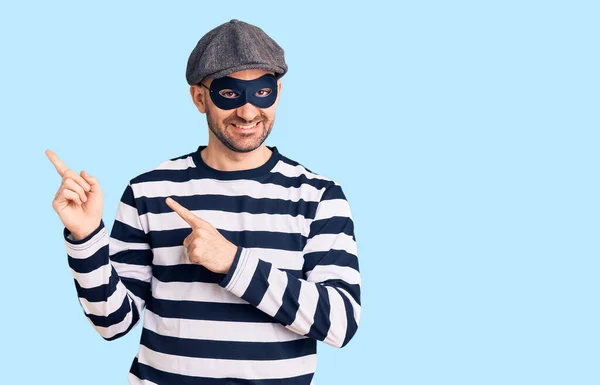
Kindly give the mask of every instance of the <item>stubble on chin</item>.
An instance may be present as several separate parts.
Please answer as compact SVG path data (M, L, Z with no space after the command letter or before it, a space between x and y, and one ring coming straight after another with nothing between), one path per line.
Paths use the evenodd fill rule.
M252 143L252 145L240 147L234 138L238 135L228 135L229 131L229 123L232 119L227 120L227 126L222 128L219 125L212 117L209 111L206 112L207 118L207 123L211 132L215 135L222 144L232 151L240 153L245 153L253 151L262 145L269 135L273 126L273 121L269 122L263 118L262 123L263 129L258 138L255 133L252 135L253 141L244 140L245 143ZM256 137L259 139L254 139Z

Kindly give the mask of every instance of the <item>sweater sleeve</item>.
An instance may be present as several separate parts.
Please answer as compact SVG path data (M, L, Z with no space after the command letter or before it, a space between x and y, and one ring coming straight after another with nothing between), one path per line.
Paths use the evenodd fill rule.
M150 247L147 234L142 227L136 206L131 184L128 184L119 202L110 237L102 220L97 228L84 239L76 240L65 226L63 233L70 268L72 272L79 301L86 316L97 332L106 340L114 340L126 334L137 324L150 292L152 251Z
M230 270L223 278L219 285L271 316L293 332L321 341L338 348L344 347L356 333L359 324L361 307L360 302L361 283L353 221L349 205L340 185L336 183L326 188L317 207L315 217L311 222L307 241L303 249L303 269L306 279L300 279L262 259L259 254L247 248L239 247Z

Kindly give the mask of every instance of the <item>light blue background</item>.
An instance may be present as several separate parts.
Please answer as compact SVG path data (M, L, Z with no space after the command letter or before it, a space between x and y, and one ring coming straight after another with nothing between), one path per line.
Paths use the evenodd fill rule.
M599 239L599 9L597 2L555 1L357 2L220 2L19 2L3 3L0 10L1 67L2 245L0 383L124 384L139 342L140 324L124 338L108 343L92 330L78 303L62 239L62 225L51 204L61 180L43 152L50 147L75 171L85 170L98 178L105 194L104 220L111 228L120 196L129 179L167 159L184 154L207 142L206 118L193 107L184 75L189 53L203 34L233 17L260 26L284 48L288 64L274 130L266 142L316 172L340 182L353 210L363 284L363 311L358 333L342 350L320 343L316 384L470 384L600 384Z

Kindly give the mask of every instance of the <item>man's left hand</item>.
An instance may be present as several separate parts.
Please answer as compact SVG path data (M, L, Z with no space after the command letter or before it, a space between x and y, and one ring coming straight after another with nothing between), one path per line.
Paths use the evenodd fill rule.
M199 264L216 273L226 274L229 270L231 266L237 251L237 246L228 240L210 223L200 218L178 203L171 198L167 198L166 203L170 207L183 219L191 226L192 231L184 240L184 245L187 251L187 255L191 263Z

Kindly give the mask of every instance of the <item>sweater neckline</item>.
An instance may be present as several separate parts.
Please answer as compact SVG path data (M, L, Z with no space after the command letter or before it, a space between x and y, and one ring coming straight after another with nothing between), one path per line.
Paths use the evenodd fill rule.
M271 156L265 163L258 167L251 169L231 171L224 171L213 168L204 162L201 155L201 151L205 149L208 145L200 145L196 151L192 153L192 157L198 169L204 174L212 178L220 180L251 179L259 178L271 172L271 171L280 159L280 154L276 146L267 146L272 152Z

